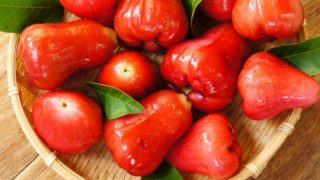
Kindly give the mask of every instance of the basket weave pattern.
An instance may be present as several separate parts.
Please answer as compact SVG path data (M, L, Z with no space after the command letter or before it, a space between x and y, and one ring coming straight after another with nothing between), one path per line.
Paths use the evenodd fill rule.
M102 140L85 153L78 155L64 155L53 152L45 145L37 135L33 127L31 116L32 103L36 97L45 92L39 90L34 87L27 81L20 57L17 54L17 46L19 38L19 34L12 34L9 46L7 64L8 80L9 88L8 93L11 99L15 113L22 129L33 147L44 160L46 164L66 179L139 179L128 174L116 165L112 160L112 156L104 146ZM223 112L229 117L238 131L238 139L242 149L242 154L241 167L238 173L231 179L246 179L249 177L258 177L264 168L285 140L292 132L296 122L300 119L301 109L296 109L284 112L271 120L267 121L258 122L250 120L243 114L240 108L241 98L237 95L234 102ZM92 96L93 92L83 84L87 81L95 81L98 70L92 70L84 73L79 73L71 78L63 85L63 89L72 89L83 92ZM276 45L291 42L296 42L304 39L306 35L305 28L295 37L288 40L278 41L276 43L260 45L256 50L263 50ZM207 176L191 173L182 173L185 179L209 179ZM145 53L153 60L160 62L162 58L162 54ZM117 51L122 49L118 47Z

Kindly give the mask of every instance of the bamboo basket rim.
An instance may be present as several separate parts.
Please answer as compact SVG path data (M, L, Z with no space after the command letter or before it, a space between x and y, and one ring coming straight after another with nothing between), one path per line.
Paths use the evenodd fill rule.
M86 179L71 169L61 161L57 158L56 154L49 149L43 142L37 134L28 120L23 109L20 98L19 91L16 78L16 63L18 42L19 38L19 34L13 33L10 36L9 45L7 55L7 67L8 89L8 96L10 97L14 112L21 127L28 140L33 147L39 155L44 161L47 166L51 168L64 178L67 179L77 179L81 180ZM238 180L247 179L251 177L257 178L262 172L265 168L268 163L278 150L286 139L293 131L296 123L300 118L302 110L303 109L299 108L291 111L286 120L281 123L278 127L278 130L271 140L268 143L268 147L263 149L252 161L243 166L239 172L234 176L230 179Z

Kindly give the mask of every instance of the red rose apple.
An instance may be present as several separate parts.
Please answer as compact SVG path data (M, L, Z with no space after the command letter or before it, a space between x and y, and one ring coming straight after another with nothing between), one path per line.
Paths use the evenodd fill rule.
M115 87L123 91L133 97L139 99L147 95L156 89L157 83L157 74L156 65L149 59L143 55L137 52L129 51L125 51L113 56L111 60L105 64L100 73L99 78L99 83Z
M232 19L235 29L243 36L250 39L264 41L271 41L277 38L287 38L292 36L298 32L303 25L304 17L304 12L300 0L237 0L234 6Z
M205 14L211 18L220 21L231 21L232 16L232 12L234 4L236 0L202 0L200 7Z
M173 47L167 52L161 65L161 72L163 77L172 84L180 88L191 86L191 90L188 94L188 98L192 103L193 107L201 111L210 112L220 110L224 108L231 103L236 89L236 83L237 77L246 55L247 55L249 43L235 31L231 24L227 23L213 28L201 37L181 43Z
M112 55L113 50L118 46L118 43L116 33L111 29L103 26L93 21L85 20L63 23L41 24L35 24L28 27L24 30L20 36L18 51L22 59L25 71L29 81L35 86L40 89L51 90L58 87L69 77L79 71L96 68L104 64Z
M32 117L35 129L38 134L47 145L58 152L69 154L81 153L86 150L94 144L101 138L103 126L102 123L102 112L99 105L89 98L80 93L69 91L57 90L45 94L36 99L33 104L32 113Z
M243 99L243 102L241 106L245 114L249 116L251 119L260 120L271 118L283 111L294 108L303 108L308 107L318 102L320 97L320 85L312 78L306 74L288 64L279 58L269 53L263 52L252 55L247 61L239 76L238 85L238 89L240 94Z
M225 116L221 114L209 114L193 124L183 139L173 146L168 155L168 159L171 164L179 170L205 174L214 178L223 179L229 178L238 171L240 164L240 145L235 139L236 131Z
M135 115L129 115L115 119L106 123L104 133L104 140L106 145L111 152L114 160L121 167L133 175L142 176L148 175L157 169L167 154L170 148L187 130L191 124L192 120L191 107L186 98L183 94L179 94L172 91L164 90L155 93L142 100L141 103L145 109L142 113Z
M114 17L116 9L116 6L119 0L60 0L60 2L64 7L64 8L78 16L82 18L87 19L93 20L98 22L109 27L113 27Z
M115 21L115 30L120 38L129 45L134 46L143 46L146 50L155 51L164 48L168 48L184 39L188 31L188 20L184 10L184 8L180 0L149 0L145 1L139 0L122 0L116 12Z

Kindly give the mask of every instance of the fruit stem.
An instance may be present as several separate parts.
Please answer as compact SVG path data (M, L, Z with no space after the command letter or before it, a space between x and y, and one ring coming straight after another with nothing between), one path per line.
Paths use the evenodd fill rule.
M181 91L186 95L188 95L192 90L193 89L189 86L184 86L186 87L181 88Z

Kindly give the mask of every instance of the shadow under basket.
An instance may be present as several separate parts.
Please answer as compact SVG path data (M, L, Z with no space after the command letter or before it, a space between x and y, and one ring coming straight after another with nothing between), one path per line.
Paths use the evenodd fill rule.
M32 86L25 77L25 72L20 58L17 54L17 50L19 34L12 34L10 41L8 53L7 66L9 89L9 95L11 99L15 113L21 127L32 146L43 159L45 163L59 174L66 179L140 179L140 177L134 177L127 173L122 169L112 160L112 156L101 141L84 153L77 155L65 155L54 152L48 148L38 136L33 127L31 116L32 103L38 96L44 92ZM293 130L296 123L299 120L302 109L298 109L290 110L282 113L273 119L259 122L251 120L243 114L240 107L241 99L237 94L235 100L224 112L230 119L238 131L238 140L241 145L242 153L241 166L238 172L232 179L246 179L250 177L258 177L267 164ZM77 90L92 96L93 92L83 84L87 81L95 81L98 70L83 72L73 76L63 85L63 89ZM276 45L303 40L305 36L305 28L296 36L288 40L280 40L276 42L260 45L256 50L264 50ZM198 174L182 172L184 179L192 179L196 180L203 179L210 179L210 177ZM162 54L144 53L151 58L159 62L162 58ZM117 51L121 50L118 47Z

